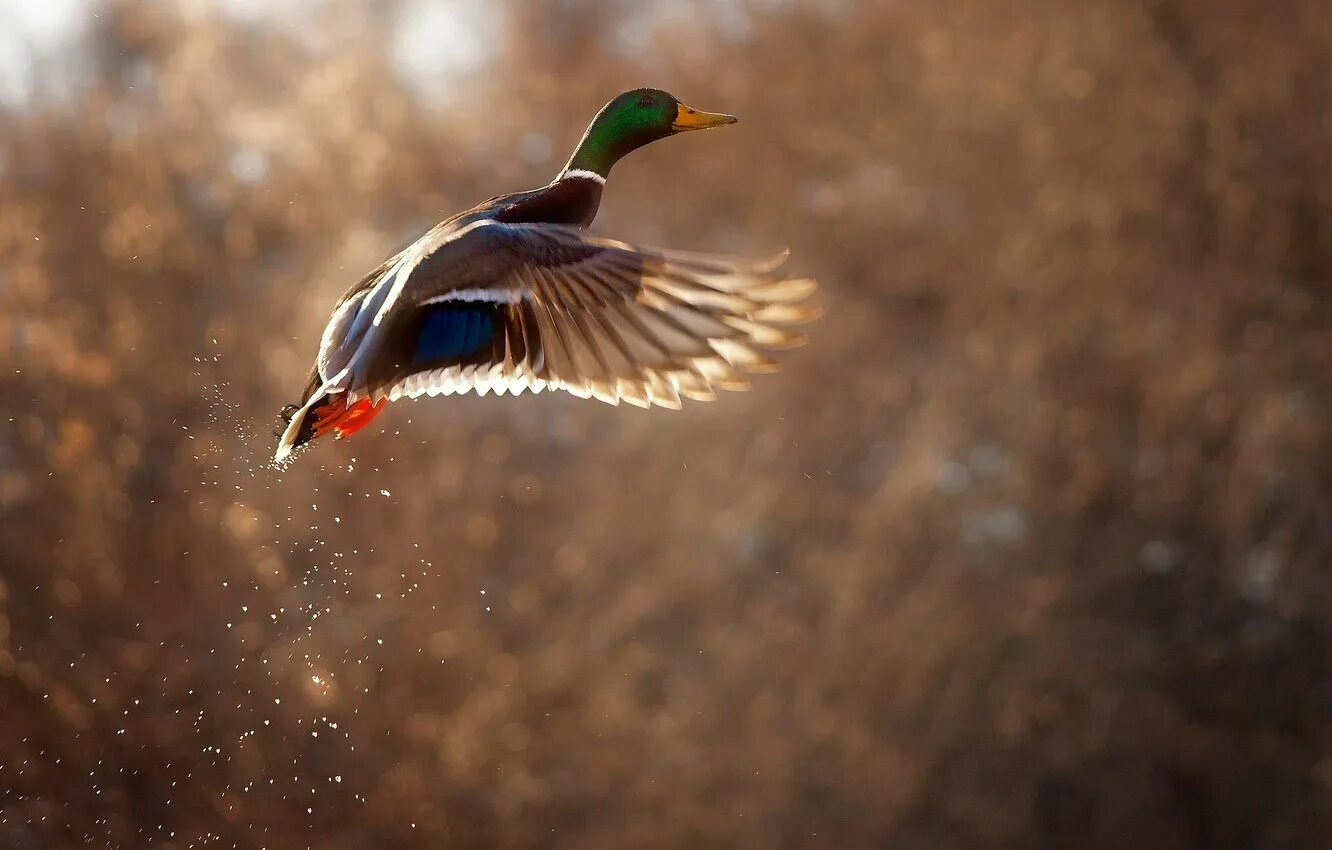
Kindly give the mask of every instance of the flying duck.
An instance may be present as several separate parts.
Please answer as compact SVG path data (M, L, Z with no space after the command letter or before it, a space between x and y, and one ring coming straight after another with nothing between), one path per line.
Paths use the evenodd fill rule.
M295 449L322 436L346 437L366 426L388 403L402 399L477 391L480 395L556 389L613 404L678 408L682 398L712 400L715 389L748 389L744 372L774 372L777 363L757 349L780 349L803 344L804 336L788 328L817 318L819 309L805 301L817 287L813 279L788 277L778 271L787 256L751 261L640 247L587 234L612 166L633 149L682 132L736 123L733 115L698 111L661 90L639 89L616 96L594 118L565 167L550 184L537 189L494 197L437 225L354 284L335 304L299 403L283 408L275 463L287 460Z

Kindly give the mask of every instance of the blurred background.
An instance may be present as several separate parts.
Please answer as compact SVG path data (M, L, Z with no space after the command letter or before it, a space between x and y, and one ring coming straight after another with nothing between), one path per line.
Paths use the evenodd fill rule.
M929 0L508 0L44 0L0 0L0 839L3 848L675 848L1317 848L1332 842L1332 20L1321 0ZM613 408L563 395L442 399L397 405L353 441L320 443L284 473L268 468L276 410L297 397L332 300L354 279L440 218L497 193L540 185L556 172L593 113L616 92L662 86L698 108L738 112L739 126L636 152L615 170L597 228L620 239L745 255L791 245L793 271L819 277L826 316L755 390L673 412Z

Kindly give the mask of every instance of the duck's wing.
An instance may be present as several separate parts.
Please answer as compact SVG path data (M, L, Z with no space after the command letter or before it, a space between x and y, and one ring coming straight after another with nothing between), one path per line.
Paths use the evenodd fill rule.
M679 407L681 397L711 399L715 388L743 389L749 386L742 373L775 370L776 362L758 349L777 349L802 344L804 336L788 328L819 316L818 308L804 302L817 286L811 279L789 279L778 270L786 255L762 263L637 247L589 235L570 226L483 221L441 238L387 272L347 324L352 329L374 311L343 385L356 396L396 399L403 396L556 388L609 402Z

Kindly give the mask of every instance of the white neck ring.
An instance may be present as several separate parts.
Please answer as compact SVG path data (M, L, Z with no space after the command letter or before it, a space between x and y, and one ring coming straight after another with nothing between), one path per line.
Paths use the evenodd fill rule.
M561 173L559 180L570 179L586 179L591 180L602 186L606 185L606 178L601 175L591 171L582 169L568 169Z

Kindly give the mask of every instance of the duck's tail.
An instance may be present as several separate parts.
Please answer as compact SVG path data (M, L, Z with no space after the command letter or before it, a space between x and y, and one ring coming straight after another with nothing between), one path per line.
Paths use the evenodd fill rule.
M387 398L374 402L368 396L348 406L346 392L325 392L321 390L316 392L303 406L289 405L279 414L284 425L273 461L278 465L287 460L295 449L331 432L338 440L349 436L367 425L388 403Z

